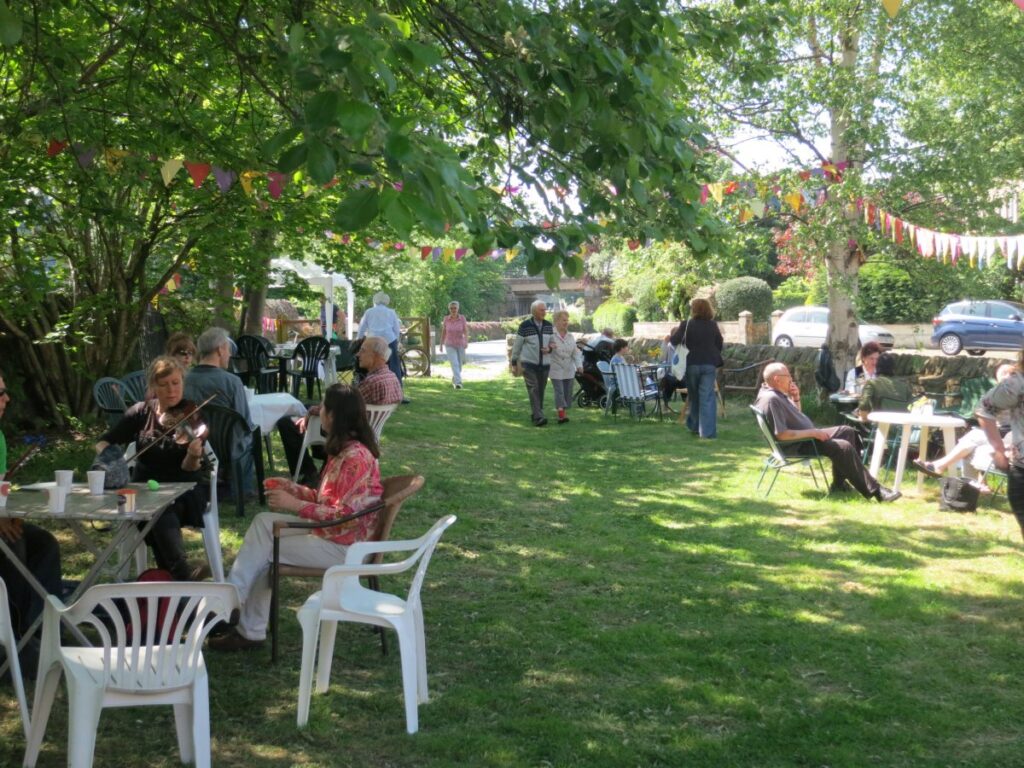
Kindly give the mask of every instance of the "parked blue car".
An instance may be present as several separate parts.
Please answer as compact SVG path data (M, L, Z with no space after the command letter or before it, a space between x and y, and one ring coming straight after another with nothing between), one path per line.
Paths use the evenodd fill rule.
M934 330L931 339L931 346L940 348L946 355L956 355L963 349L972 355L982 355L987 350L1020 350L1024 344L1024 304L1005 300L963 300L947 305L932 321Z

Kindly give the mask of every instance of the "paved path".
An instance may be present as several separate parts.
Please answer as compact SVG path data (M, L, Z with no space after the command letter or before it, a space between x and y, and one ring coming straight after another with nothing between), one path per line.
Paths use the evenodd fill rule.
M466 365L463 371L463 381L486 380L496 378L504 374L508 369L506 352L507 348L505 339L480 342L472 342L467 346ZM450 371L446 355L440 354L435 354L432 366L432 375L450 379Z

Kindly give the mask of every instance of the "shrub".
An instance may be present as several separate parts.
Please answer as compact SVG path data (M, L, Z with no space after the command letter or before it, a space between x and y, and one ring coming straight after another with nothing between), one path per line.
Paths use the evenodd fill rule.
M811 284L805 277L793 274L780 284L773 292L773 305L775 310L785 310L792 307L806 304L811 292Z
M716 298L720 320L736 320L740 312L746 310L753 314L754 320L763 321L767 320L773 308L773 296L770 286L762 279L751 277L740 277L725 281L720 285L716 293Z
M611 327L616 335L625 337L632 334L633 325L637 318L635 310L630 306L614 299L609 299L601 304L595 311L593 317L593 328L598 329L606 327Z

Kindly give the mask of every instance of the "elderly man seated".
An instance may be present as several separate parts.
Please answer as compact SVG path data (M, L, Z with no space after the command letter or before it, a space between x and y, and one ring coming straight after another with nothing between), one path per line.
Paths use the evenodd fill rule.
M358 366L367 371L358 384L358 388L366 405L388 405L402 402L402 384L387 365L391 350L388 343L382 337L368 336L363 339L357 354ZM319 415L320 405L314 405L309 408L305 417L295 422L287 416L276 422L291 474L294 475L297 463L301 460L300 480L303 484L314 487L318 484L319 474L309 454L299 455L309 417ZM320 447L313 447L315 452Z
M832 492L847 492L851 486L866 498L873 498L881 502L891 502L901 497L900 493L881 486L864 466L861 458L862 446L859 433L851 426L819 428L800 410L800 391L786 366L780 362L767 365L764 371L764 383L754 404L767 418L778 441L814 439L818 452L831 460L833 469ZM809 455L813 452L809 443L802 443L796 449L799 455Z

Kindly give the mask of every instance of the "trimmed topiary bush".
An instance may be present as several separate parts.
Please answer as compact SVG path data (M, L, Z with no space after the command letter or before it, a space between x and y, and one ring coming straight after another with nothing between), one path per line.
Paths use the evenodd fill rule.
M593 326L596 331L606 327L611 327L617 336L625 337L632 335L633 325L637 318L636 312L634 308L615 299L609 299L601 304L595 311L593 315Z
M773 292L775 310L785 310L792 307L806 304L811 291L811 282L799 275L794 275L789 277L778 286Z
M719 319L727 321L737 320L740 312L746 310L753 314L754 320L763 321L768 319L773 308L774 300L770 286L763 280L753 277L740 277L725 281L719 286L716 295Z

